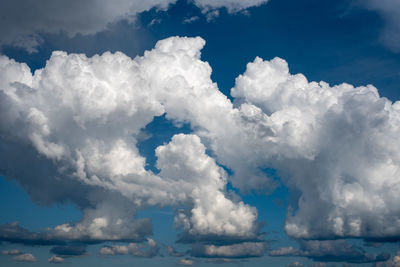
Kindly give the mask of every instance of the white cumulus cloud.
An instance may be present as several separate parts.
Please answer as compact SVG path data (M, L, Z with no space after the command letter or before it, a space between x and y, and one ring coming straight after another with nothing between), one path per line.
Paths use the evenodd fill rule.
M309 82L303 74L290 75L287 63L279 57L267 62L257 57L254 62L248 64L246 72L238 77L232 94L241 105L239 109L245 113L248 127L249 137L243 141L252 153L247 159L249 163L258 168L269 167L277 170L280 175L289 187L300 192L295 213L288 213L285 225L286 233L297 238L373 237L380 238L395 236L400 232L399 218L398 199L400 187L398 185L400 158L398 136L400 125L400 102L392 103L388 99L380 97L376 88L370 85L355 88L347 83L331 87L325 82ZM220 153L225 160L234 163L239 160L234 153L230 155ZM241 186L247 178L243 176L236 182ZM244 146L239 142L237 147Z
M0 58L1 94L1 148L2 169L7 177L17 179L35 201L42 203L52 203L71 199L83 212L83 219L76 224L66 223L39 235L25 232L26 236L14 235L14 239L21 240L39 238L48 242L53 239L64 239L74 241L111 241L126 240L139 241L152 232L149 220L132 220L137 210L154 205L161 206L183 204L186 208L175 217L188 236L196 238L200 236L223 236L227 238L242 239L254 238L258 229L256 225L257 211L240 201L232 201L226 194L227 175L206 152L206 147L197 135L175 135L171 142L156 149L158 176L145 168L146 160L137 149L138 138L142 133L142 129L157 116L163 115L176 122L190 122L194 127L206 123L213 127L220 127L213 119L217 115L221 119L228 113L232 112L232 105L210 79L211 69L207 63L200 60L200 51L205 42L200 38L170 38L157 43L155 49L145 52L145 56L132 59L121 53L107 53L89 58L83 55L54 52L44 68L37 71L32 75L28 67L4 56ZM2 229L6 231L19 226L10 225ZM23 162L27 163L27 170L19 167Z

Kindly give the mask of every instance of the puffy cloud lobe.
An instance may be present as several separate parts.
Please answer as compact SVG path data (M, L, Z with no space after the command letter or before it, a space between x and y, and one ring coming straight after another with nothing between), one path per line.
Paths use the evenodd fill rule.
M398 182L400 160L398 137L400 122L400 102L392 103L385 98L380 98L376 88L372 86L360 87L355 88L347 83L332 87L325 83L308 82L302 74L291 75L286 62L278 57L268 62L256 57L254 62L248 64L246 72L238 77L231 93L235 98L246 119L244 131L249 131L248 138L236 145L238 151L240 146L245 147L252 152L247 161L255 167L276 169L287 185L300 193L298 204L293 213L289 211L285 226L286 232L293 237L300 238L373 237L381 238L398 236L400 230L398 222ZM229 166L240 160L233 154L224 154L217 151L217 155ZM243 186L245 180L243 175L233 182L239 186ZM256 177L253 184L262 183L262 177Z
M15 256L13 259L13 260L19 262L35 262L38 260L31 254L22 254L18 256Z
M232 112L232 105L210 79L211 69L208 64L200 60L200 51L204 44L202 38L169 38L156 44L156 48L133 60L121 53L108 53L90 58L80 55L54 52L44 69L38 70L32 75L28 67L5 57L0 58L1 76L1 118L3 123L0 128L2 134L1 159L2 169L7 177L17 179L35 201L48 203L71 200L83 210L83 219L75 224L66 223L49 230L44 234L25 233L32 241L36 235L40 240L51 242L59 240L90 242L115 241L139 241L151 233L150 220L131 220L137 209L152 205L172 205L183 203L188 208L176 218L183 223L185 231L191 236L222 236L243 239L254 238L257 230L255 223L257 211L241 202L234 202L225 197L226 173L205 152L205 147L196 135L176 135L170 143L157 149L159 176L145 169L146 159L139 154L136 144L143 128L156 117L166 113L167 118L179 122L191 122L194 128L206 123L215 128L219 124L212 120L216 115L221 119L228 113ZM29 174L14 164L25 160L32 166ZM19 240L24 240L22 236L14 235Z
M55 256L53 256L49 258L48 261L50 263L63 263L64 259L61 257Z
M301 249L290 247L285 247L270 251L269 254L271 256L293 256L306 257L312 259L316 261L327 262L337 262L362 263L379 262L387 260L390 256L389 254L383 253L376 256L365 252L362 248L349 244L344 240L333 240L321 241L314 240L310 241L301 241Z
M223 191L227 183L226 174L223 169L217 166L214 160L205 154L206 147L201 143L200 138L194 135L185 135L181 134L174 136L168 145L157 148L156 155L158 156L157 167L161 169L160 176L173 179L184 180L191 186L200 182L196 188L192 191L193 205L189 215L182 213L177 214L175 221L178 225L182 225L189 235L193 237L202 236L236 237L240 239L253 238L256 233L255 222L257 216L257 212L242 202L234 203L229 199L226 198Z
M141 241L145 240L145 236L152 234L152 227L150 219L133 219L133 215L135 214L135 206L127 199L119 197L113 200L112 196L108 196L106 201L101 200L94 208L85 208L83 211L83 217L80 222L73 224L67 223L56 226L54 229L50 229L48 232L52 238L57 238L61 240L77 241L90 243L108 241Z
M147 242L148 244L148 250L143 250L143 245L141 244L130 243L128 247L128 250L131 255L138 257L146 257L148 258L156 256L158 254L159 248L157 244L154 240L149 238Z
M197 257L222 258L239 258L256 257L260 257L264 255L267 248L266 244L262 242L246 242L230 245L226 245L218 246L214 245L194 244L192 248L191 255Z

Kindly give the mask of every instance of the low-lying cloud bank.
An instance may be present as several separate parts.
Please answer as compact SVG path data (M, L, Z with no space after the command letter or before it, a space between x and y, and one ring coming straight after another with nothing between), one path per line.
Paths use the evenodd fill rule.
M104 256L126 255L129 254L136 257L143 257L150 258L158 255L159 248L156 242L152 239L148 238L147 243L148 248L146 250L144 245L140 244L130 243L128 246L120 245L107 246L100 249L99 254L99 255Z
M306 257L315 261L326 262L337 262L360 263L372 263L385 261L389 259L390 255L386 253L375 255L366 252L361 248L350 244L343 240L330 240L320 241L314 240L312 241L304 241L300 242L301 246L300 249L292 247L284 247L274 250L269 251L269 255L275 257L289 256Z
M257 190L263 192L274 188L275 182L265 169L274 169L288 187L298 193L295 207L289 207L284 229L291 237L305 239L334 239L338 238L395 239L400 236L399 187L400 145L398 138L400 127L400 102L393 103L379 96L377 89L371 85L360 87L343 84L331 87L325 82L309 82L303 74L290 75L287 63L278 57L268 62L258 58L247 65L245 73L239 76L231 93L235 100L233 104L211 80L211 66L201 60L201 50L205 43L203 39L173 37L158 42L153 50L145 52L144 56L132 59L121 53L107 53L89 58L83 55L54 52L45 67L32 74L27 65L2 56L0 62L0 171L9 179L16 179L36 203L50 204L70 200L83 211L83 219L75 224L66 223L40 233L32 233L16 224L0 226L0 240L32 244L36 240L55 245L63 241L88 243L108 241L141 242L152 234L151 221L133 218L137 211L152 206L180 206L175 215L175 224L182 229L182 241L201 244L191 252L197 255L225 257L261 256L264 250L252 255L244 252L247 246L258 246L262 240L256 209L229 195L226 188L228 178L240 191ZM178 134L155 150L157 174L147 169L145 155L141 155L137 147L145 127L156 117L163 115L177 125L189 124L193 131L189 134ZM233 173L229 178L221 164Z
M31 254L22 254L20 255L16 256L12 259L15 261L20 262L35 262L38 260Z

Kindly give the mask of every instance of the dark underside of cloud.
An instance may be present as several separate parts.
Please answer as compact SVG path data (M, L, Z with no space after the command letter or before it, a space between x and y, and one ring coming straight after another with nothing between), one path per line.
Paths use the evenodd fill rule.
M72 251L77 248L83 248L80 246L65 246L65 245L77 243L86 244L94 244L103 243L108 241L129 242L141 242L145 240L144 238L138 239L96 239L88 235L82 235L76 238L62 235L62 236L59 235L52 230L41 232L32 232L22 227L16 222L12 223L0 225L0 240L7 242L28 245L43 245L47 246L56 245L61 245L51 249L60 249L56 251L60 251L64 248L67 252L69 248ZM151 223L150 225L150 232L143 233L143 236L151 234ZM64 255L61 252L60 255ZM59 254L54 252L52 253Z
M52 253L58 255L56 256L64 257L68 257L81 256L86 254L87 253L86 246L78 245L71 245L67 246L56 246L51 248L50 251Z

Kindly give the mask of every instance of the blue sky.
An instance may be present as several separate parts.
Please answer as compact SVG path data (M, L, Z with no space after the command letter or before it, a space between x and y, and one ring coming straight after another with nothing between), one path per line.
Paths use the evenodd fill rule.
M63 0L53 3L46 1L40 5L27 0L7 1L0 3L0 14L5 20L0 27L0 212L0 266L45 266L57 262L69 266L133 266L188 265L211 266L222 264L245 266L397 266L398 238L400 234L399 191L400 159L398 138L400 126L400 52L400 4L395 0L342 1L290 0L227 1L186 0L141 2L136 0L73 2L70 6Z

